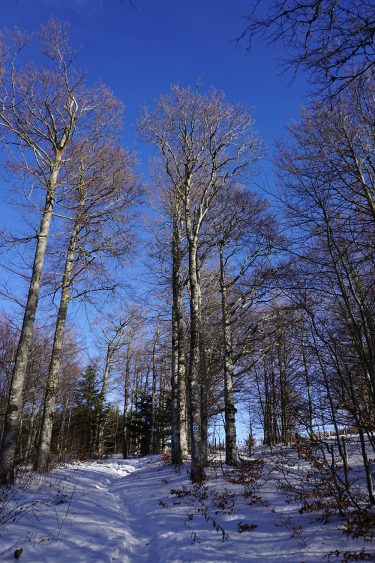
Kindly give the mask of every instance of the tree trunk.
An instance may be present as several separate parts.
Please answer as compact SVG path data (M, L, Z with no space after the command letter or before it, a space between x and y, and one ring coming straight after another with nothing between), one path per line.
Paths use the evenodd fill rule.
M186 459L188 454L187 431L187 407L186 384L186 364L183 319L183 290L181 278L182 248L182 244L181 223L180 218L175 216L173 226L172 251L172 290L173 294L172 315L172 430L172 463L176 464L180 464Z
M152 362L152 384L151 407L150 435L149 453L154 454L156 450L155 436L156 432L156 382L157 378L156 359L156 346L158 341L159 335L159 329L158 327L153 341Z
M206 354L204 334L202 328L201 315L202 317L202 297L200 277L199 259L197 255L197 288L199 312L200 321L199 324L199 345L200 367L201 418L201 433L202 455L202 463L206 464L208 460L208 380L207 375Z
M189 239L189 272L190 294L190 348L189 371L189 395L190 417L191 443L191 478L193 482L201 482L204 476L203 468L202 423L202 417L201 408L202 404L201 391L200 369L201 365L200 343L201 321L201 315L199 299L199 282L197 276L197 245L195 240ZM190 223L189 216L186 223Z
M274 443L273 408L274 407L273 400L272 385L272 381L270 377L270 371L266 357L263 361L264 381L264 439L263 443L268 446L272 446Z
M36 397L34 391L32 401L31 412L29 416L29 431L28 435L25 455L24 457L25 461L30 461L32 458L34 450L37 432L38 426L37 421L39 417L39 412L36 416Z
M9 399L7 409L0 453L0 484L9 484L14 482L14 469L17 439L23 390L28 357L39 296L41 278L50 226L52 218L55 192L61 160L61 155L56 160L52 171L46 196L45 205L37 238L37 243L28 295L13 372Z
M306 386L307 391L308 411L308 422L307 427L309 436L312 438L314 434L313 421L313 409L312 405L311 384L310 375L307 360L305 345L305 339L304 337L305 333L305 329L303 326L302 344L301 349L302 347L302 356L305 376Z
M129 455L129 444L127 422L127 408L129 397L130 368L131 360L131 355L132 339L130 339L128 344L126 356L126 362L124 384L124 398L123 417L122 440L122 451L123 459L127 459Z
M232 334L227 299L227 288L225 282L225 277L223 253L223 249L221 246L220 251L220 286L222 301L222 318L223 328L224 350L224 398L225 420L225 434L226 440L225 444L226 452L226 464L234 466L237 464L236 440L236 426L235 415L236 411L235 407L233 385L233 362L232 339Z
M180 350L181 346L179 330L179 318L182 314L182 292L180 276L181 262L181 233L178 220L175 216L173 222L172 247L172 293L173 297L172 308L172 379L171 377L172 409L171 439L172 445L172 464L181 464L183 460L181 448L181 421L180 390L180 376L179 367Z
M95 426L94 449L95 454L99 456L102 455L104 447L104 405L108 386L108 382L111 366L111 362L114 350L114 343L112 339L108 344L101 388L98 398L97 407L95 417Z
M173 300L174 302L172 308L172 366L171 389L171 413L172 417L171 426L171 444L172 464L182 464L180 433L180 412L179 389L179 350L178 329L177 314L175 300L175 282L173 279Z
M179 415L180 437L180 441L181 457L182 461L186 460L188 456L188 415L187 392L186 369L186 356L184 342L183 321L182 314L179 320L179 346L178 353L179 357L178 364L178 374L179 396ZM181 304L182 302L182 295L181 297Z
M137 358L134 364L134 383L132 391L131 404L132 406L130 414L130 421L129 421L132 431L130 438L130 449L131 453L135 454L139 453L138 450L138 445L139 441L138 438L138 434L134 431L133 426L134 419L137 419L138 409L138 402L140 381L140 374L139 367L137 364Z
M55 331L53 347L48 374L43 407L41 428L36 459L34 467L36 471L43 472L47 471L50 458L50 454L53 424L55 410L56 394L62 353L67 313L70 300L70 289L72 278L73 265L77 241L78 222L77 218L69 243L62 284L60 302Z
M289 441L289 432L287 411L288 411L287 383L286 365L285 354L285 345L284 340L282 335L277 344L277 350L279 373L280 399L280 406L281 428L281 440L283 444L287 445Z

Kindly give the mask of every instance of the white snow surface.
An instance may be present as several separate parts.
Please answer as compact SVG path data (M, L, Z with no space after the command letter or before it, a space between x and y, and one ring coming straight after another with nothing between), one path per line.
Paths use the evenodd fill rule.
M15 561L14 554L19 547L23 550L19 560L24 563L63 562L201 562L295 562L342 561L331 552L360 551L364 546L367 552L374 553L374 547L359 540L348 539L342 530L342 521L335 517L325 525L320 522L316 514L299 514L297 504L286 502L286 494L277 489L277 476L261 477L258 494L263 501L250 503L249 498L244 497L242 485L230 483L224 476L222 463L208 471L209 477L197 494L192 496L187 463L177 470L157 456L125 460L115 456L107 460L65 465L44 476L25 473L18 478L26 485L5 492L10 496L1 516L7 513L13 517L0 527L0 561ZM248 524L254 529L240 531ZM178 490L181 494L171 494L171 489Z

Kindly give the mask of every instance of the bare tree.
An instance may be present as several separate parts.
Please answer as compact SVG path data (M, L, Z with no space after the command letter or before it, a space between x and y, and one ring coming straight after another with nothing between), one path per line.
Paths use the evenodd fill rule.
M40 68L30 64L18 67L16 63L17 56L27 41L17 32L8 41L4 57L4 71L1 76L0 93L0 126L3 132L3 143L11 154L14 168L28 176L31 189L40 189L44 194L44 203L37 234L35 255L26 306L16 356L0 454L0 480L3 484L12 482L23 385L40 289L40 285L48 237L55 204L63 176L63 170L68 157L69 148L79 123L82 133L90 120L94 119L103 102L110 95L104 88L89 91L84 87L81 73L75 71L72 64L74 55L69 47L66 27L51 19L47 27L42 27L38 36L42 52L47 59L46 68Z
M97 260L103 253L108 257L114 254L124 256L130 247L131 237L109 241L107 235L111 222L124 228L124 234L128 232L126 216L138 195L138 183L132 170L132 159L126 151L109 144L108 116L103 106L101 114L103 135L100 146L99 142L92 144L89 133L83 144L75 148L74 155L76 169L72 178L72 191L70 199L69 213L74 216L65 262L64 276L61 285L60 303L57 317L54 341L44 403L41 429L35 467L39 471L46 471L48 464L56 393L67 314L73 285L77 286L93 260ZM116 348L110 339L108 346L106 366L104 371L102 392L100 396L104 400L106 383L112 354ZM94 249L90 243L90 234L95 231L96 242ZM112 102L107 109L111 116L114 110ZM94 136L98 139L101 134L95 126ZM97 437L97 447L100 451L101 437Z
M262 286L270 269L268 260L276 240L275 219L266 211L269 204L254 193L248 192L238 186L232 188L226 193L222 193L220 201L213 209L211 217L213 240L217 247L219 256L219 284L221 296L221 309L223 342L224 400L226 447L226 464L236 465L237 461L234 386L235 355L233 347L233 326L238 320L239 315L247 312L254 302L256 293L259 298L264 291ZM239 288L247 276L247 287Z
M375 379L374 368L375 346L374 291L374 189L375 185L374 166L374 86L372 81L352 83L335 107L317 102L304 111L301 121L291 127L292 143L290 147L281 147L278 160L281 181L287 195L286 204L289 216L298 231L293 249L300 293L299 302L306 312L321 385L328 399L329 422L333 424L338 438L339 425L343 420L358 427L370 503L375 503L365 438L374 450L373 424L375 413ZM345 460L345 451L338 445L340 456Z
M155 112L145 111L141 123L141 129L148 140L157 146L163 159L169 183L167 189L171 190L182 209L182 214L187 245L190 315L189 399L192 460L191 476L193 481L198 481L202 478L207 446L207 394L204 340L202 329L202 299L200 277L200 262L199 253L202 229L211 206L223 188L244 172L259 155L259 143L253 131L251 117L244 108L225 103L222 95L215 91L205 95L173 86L171 95L160 99Z
M103 375L101 381L101 387L98 396L95 429L94 445L95 453L98 455L102 455L104 446L103 442L104 432L104 426L105 422L104 417L104 406L108 389L110 371L116 355L126 343L126 330L130 320L126 315L125 319L118 322L111 328L111 333L106 335L107 345Z
M240 39L246 38L250 49L253 38L259 35L274 44L280 44L291 50L291 54L284 62L289 66L302 69L312 73L313 79L318 86L333 93L338 93L344 89L357 77L367 78L372 76L375 63L374 38L375 34L375 8L373 0L363 0L359 2L355 0L270 0L265 7L259 0L255 0L250 14L246 16L247 25Z

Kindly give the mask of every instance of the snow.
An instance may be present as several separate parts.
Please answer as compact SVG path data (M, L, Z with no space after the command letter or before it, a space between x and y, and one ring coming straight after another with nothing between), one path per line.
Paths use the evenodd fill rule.
M47 475L35 475L24 472L18 478L19 487L5 490L9 497L0 519L13 508L12 519L1 527L0 544L0 561L13 561L16 548L24 549L19 560L26 563L61 562L186 562L297 562L340 561L332 552L359 551L364 547L370 554L375 551L371 545L345 537L342 530L343 522L337 517L323 525L315 514L298 514L298 503L288 503L286 494L278 489L277 482L280 477L270 463L265 464L252 495L244 496L243 484L234 482L227 467L219 461L209 468L207 481L201 486L192 487L188 476L189 464L175 469L158 455L126 460L116 456L106 460L64 465ZM17 514L23 504L26 509Z

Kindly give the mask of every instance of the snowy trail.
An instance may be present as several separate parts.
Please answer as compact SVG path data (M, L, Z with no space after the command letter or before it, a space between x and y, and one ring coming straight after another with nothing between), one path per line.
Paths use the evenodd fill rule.
M185 503L170 499L170 488L190 486L186 470L180 475L169 466L164 466L159 456L137 459L124 460L116 458L101 463L93 462L77 467L72 471L73 466L59 469L33 490L40 500L40 510L29 513L9 528L5 535L6 547L2 548L4 541L0 544L0 561L14 561L14 552L17 547L23 547L22 559L25 563L86 562L106 563L114 561L147 563L188 561L239 562L251 560L260 561L293 561L292 553L280 555L279 547L262 533L250 538L244 534L237 534L235 546L233 541L222 542L221 537L212 525ZM240 513L227 518L231 534L238 522L247 516ZM267 515L257 510L259 522L269 520L270 512L267 508ZM249 538L253 545L249 554Z
M70 557L65 551L64 557L73 561L122 561L153 562L159 560L158 553L152 553L152 544L156 531L152 524L148 524L149 516L158 506L152 493L160 484L160 474L150 473L149 467L155 467L155 457L123 461L109 462L88 467L80 481L83 491L79 496L79 508L63 529L61 543L72 552ZM78 546L76 538L80 538Z
M274 480L265 480L261 490L262 502L253 504L241 494L241 486L228 483L220 472L213 472L202 489L205 495L202 502L195 496L171 494L171 489L183 492L191 487L186 466L180 472L163 463L157 455L144 458L125 460L116 457L103 461L62 467L47 476L35 477L23 493L22 502L34 503L32 509L16 522L10 522L5 530L0 528L0 561L14 561L15 548L22 547L21 563L77 563L82 562L103 563L119 561L124 563L205 562L240 563L250 561L257 563L314 563L327 560L327 554L333 551L360 547L347 542L336 522L324 526L309 515L299 516L297 507L286 503ZM240 532L239 527L243 522L256 525L251 531ZM229 539L223 540L221 531L214 528L214 521L222 526ZM208 519L201 511L202 506L208 510ZM234 500L231 509L231 494ZM221 507L222 498L225 506Z
M73 479L66 478L64 468L58 471L60 480L55 478L50 485L51 490L48 499L48 483L42 490L47 488L47 494L44 493L39 507L22 518L14 525L10 525L0 541L0 561L14 561L14 552L17 547L23 547L22 561L33 563L64 561L96 561L100 562L121 561L149 561L150 536L144 532L144 504L136 494L136 484L139 479L133 476L146 464L144 459L123 461L119 460L102 463L91 463L75 471ZM4 551L4 539L8 546ZM153 461L148 458L146 462Z

